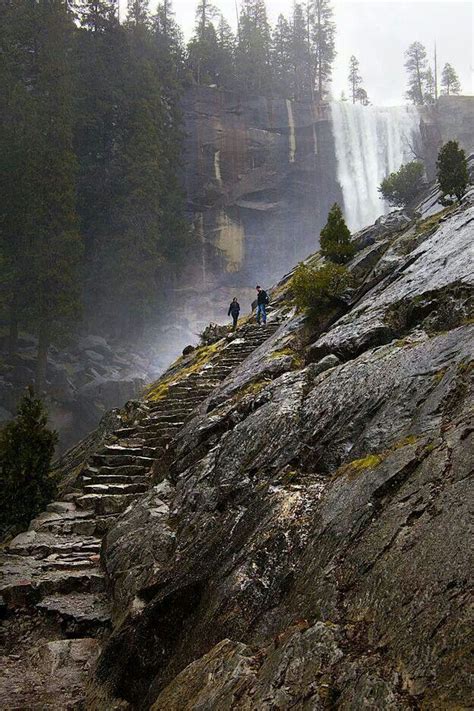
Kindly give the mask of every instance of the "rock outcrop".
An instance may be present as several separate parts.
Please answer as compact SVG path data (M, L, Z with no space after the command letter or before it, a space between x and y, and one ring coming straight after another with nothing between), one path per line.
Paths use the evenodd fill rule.
M114 598L123 621L111 637L99 665L98 677L135 707L154 708L356 708L468 707L470 700L467 682L466 609L469 563L467 496L472 428L471 372L473 335L472 312L474 207L467 205L404 230L383 236L385 251L372 266L367 264L360 295L352 309L306 349L311 365L301 363L304 322L287 314L287 322L209 398L207 406L176 435L174 460L162 475L162 481L119 521L104 552L105 566L113 565ZM134 528L133 552L144 548L152 536L155 561L134 590L128 581L136 559L126 541ZM255 373L253 362L279 361L276 371ZM155 526L140 527L146 511L159 508Z
M122 419L122 427L88 460L77 481L24 533L11 542L2 560L8 575L2 584L5 609L4 633L9 643L5 680L16 688L16 706L26 702L15 669L36 683L37 699L47 698L48 677L31 646L50 664L58 643L70 638L82 640L75 658L62 663L74 690L73 702L86 693L85 708L174 710L199 709L464 709L471 708L468 605L472 581L469 514L474 418L472 403L474 238L474 203L471 191L462 204L410 222L398 213L355 237L358 252L349 266L358 283L350 299L319 334L292 302L291 272L271 292L271 318L266 329L245 323L238 332L183 356ZM85 664L92 664L101 646L93 683L84 691Z

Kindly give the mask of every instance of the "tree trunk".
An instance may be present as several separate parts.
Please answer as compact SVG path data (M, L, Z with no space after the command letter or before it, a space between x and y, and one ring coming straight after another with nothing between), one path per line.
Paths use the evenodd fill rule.
M37 359L35 390L37 395L41 395L44 389L46 380L47 359L50 342L50 332L49 325L43 322L40 326Z

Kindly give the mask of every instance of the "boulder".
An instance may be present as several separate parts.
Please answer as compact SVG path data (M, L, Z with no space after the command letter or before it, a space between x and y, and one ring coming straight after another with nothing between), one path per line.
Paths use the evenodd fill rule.
M91 351L109 358L113 355L112 349L108 342L101 336L91 334L87 336L80 339L78 343L78 349L81 351Z

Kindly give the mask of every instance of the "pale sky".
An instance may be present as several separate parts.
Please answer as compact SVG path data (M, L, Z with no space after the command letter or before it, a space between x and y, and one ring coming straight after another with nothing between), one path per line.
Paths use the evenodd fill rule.
M361 73L372 104L399 104L405 102L406 78L404 67L404 52L412 41L422 41L431 55L436 41L438 51L438 64L441 69L445 62L451 63L458 73L464 94L474 94L474 2L467 0L333 0L337 30L336 42L337 54L333 76L333 95L338 98L343 88L348 95L347 78L349 57L353 54L359 59ZM193 33L196 0L173 0L176 17L187 38ZM294 0L267 0L267 8L273 22L281 11L288 16ZM235 28L236 22L236 0L213 0L214 4ZM156 8L157 0L150 0L151 9Z

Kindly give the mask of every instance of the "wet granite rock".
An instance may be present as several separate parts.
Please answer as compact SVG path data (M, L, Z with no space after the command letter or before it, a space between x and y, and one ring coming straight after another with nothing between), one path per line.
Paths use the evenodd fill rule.
M406 257L396 270L370 290L347 315L342 317L328 333L317 340L310 348L314 359L332 353L345 359L350 358L372 346L386 344L401 332L396 323L395 327L389 318L395 309L405 302L414 302L426 295L464 286L471 288L474 282L474 273L470 259L466 259L466 255L471 248L474 231L474 206L452 213L449 220L441 223L436 231Z
M146 708L328 708L370 708L409 709L421 701L432 708L468 705L465 607L469 558L467 519L469 460L473 432L471 368L474 327L468 321L447 323L446 332L437 332L432 316L449 294L450 312L466 301L473 274L469 254L470 218L467 209L455 212L408 254L403 253L410 236L397 236L390 246L403 262L317 340L313 364L264 377L266 364L304 343L305 319L293 315L218 388L198 414L181 429L174 442L174 459L167 473L166 501L152 491L124 513L107 537L103 558L112 584L116 618L123 620L112 635L99 662L98 679L106 681L116 696ZM396 327L383 321L402 303ZM332 340L339 345L327 355L318 347ZM371 348L374 325L385 330ZM401 327L405 337L393 338Z

